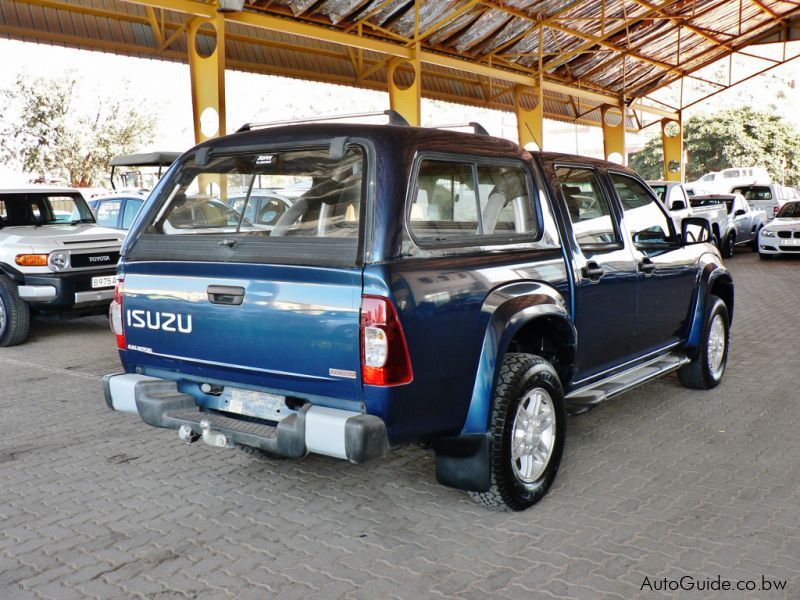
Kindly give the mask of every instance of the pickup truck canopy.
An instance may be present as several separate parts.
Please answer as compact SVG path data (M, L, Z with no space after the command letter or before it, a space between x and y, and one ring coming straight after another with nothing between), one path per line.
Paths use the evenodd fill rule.
M113 157L110 163L111 169L111 185L116 191L115 172L118 167L158 167L157 178L160 179L164 168L167 168L181 156L181 152L153 152L146 153L123 155ZM141 186L142 182L138 182L137 187Z
M144 153L124 155L113 157L110 163L111 167L122 166L169 166L183 154L179 152L152 152L150 153Z

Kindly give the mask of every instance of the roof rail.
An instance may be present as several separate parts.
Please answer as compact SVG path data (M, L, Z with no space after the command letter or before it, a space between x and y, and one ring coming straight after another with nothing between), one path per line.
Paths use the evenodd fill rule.
M246 123L237 129L236 133L248 131L255 129L286 125L300 124L357 118L380 116L388 116L390 125L409 127L409 124L405 118L396 111L392 110L385 110L385 111L332 115L268 122L260 122Z
M433 126L433 128L440 129L456 129L468 127L472 128L474 134L484 136L490 136L489 132L479 123L472 121L474 122L437 125Z

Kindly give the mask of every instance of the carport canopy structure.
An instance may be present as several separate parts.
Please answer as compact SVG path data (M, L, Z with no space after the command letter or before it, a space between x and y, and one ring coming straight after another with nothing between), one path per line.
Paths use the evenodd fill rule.
M14 39L109 51L126 55L181 61L190 64L195 132L197 141L226 132L224 70L229 68L389 91L390 105L413 125L420 124L420 98L425 97L516 112L520 144L543 147L543 118L602 127L606 158L621 161L625 154L625 133L655 124L661 125L666 179L683 179L682 110L705 98L800 56L791 42L800 39L800 2L785 0L135 0L0 0L0 35ZM729 61L726 78L706 76L707 67L727 57ZM766 43L782 45L776 56L756 49ZM684 82L696 84L693 97L684 97ZM734 73L742 59L749 63L743 76ZM680 86L678 95L659 93Z

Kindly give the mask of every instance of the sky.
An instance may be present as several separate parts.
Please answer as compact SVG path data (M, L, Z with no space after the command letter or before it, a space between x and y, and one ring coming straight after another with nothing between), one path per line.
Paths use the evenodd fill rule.
M122 95L153 107L160 118L154 142L142 150L185 150L193 145L190 80L188 66L180 63L120 56L101 52L66 48L0 39L0 88L9 86L21 72L33 76L56 77L68 71L77 72L81 80L76 105L91 105L97 95ZM388 93L228 70L226 74L228 131L233 131L245 122L282 120L306 115L380 111L389 107ZM422 99L422 125L479 121L492 135L516 139L516 118L512 113L450 104ZM602 154L602 137L600 129L545 121L545 149L598 156ZM718 96L712 101L693 110L706 110L771 98L768 83L780 78L800 82L800 59L775 70L769 78L759 78ZM797 93L777 109L800 125ZM0 164L0 176L10 177L8 168Z

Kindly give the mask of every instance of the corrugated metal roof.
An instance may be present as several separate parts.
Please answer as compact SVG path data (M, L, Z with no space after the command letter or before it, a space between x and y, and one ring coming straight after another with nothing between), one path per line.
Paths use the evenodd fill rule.
M420 0L416 3L411 0L246 0L245 11L307 23L335 31L347 31L408 47L419 44L422 50L535 78L541 61L544 80L628 100L639 98L779 29L785 20L800 16L800 4L781 0L592 0ZM110 51L128 55L186 61L185 25L189 16L173 10L156 9L156 28L148 16L148 8L133 1L93 0L0 0L0 35L11 38ZM386 55L365 50L349 52L344 46L326 41L228 21L226 25L226 61L231 68L386 90ZM426 63L422 67L422 94L427 97L496 108L513 107L513 83ZM545 115L550 118L599 124L599 100L575 99L548 89L545 93ZM201 35L200 49L212 48L216 40ZM529 96L523 103L530 107L533 100ZM161 42L173 38L168 46Z

